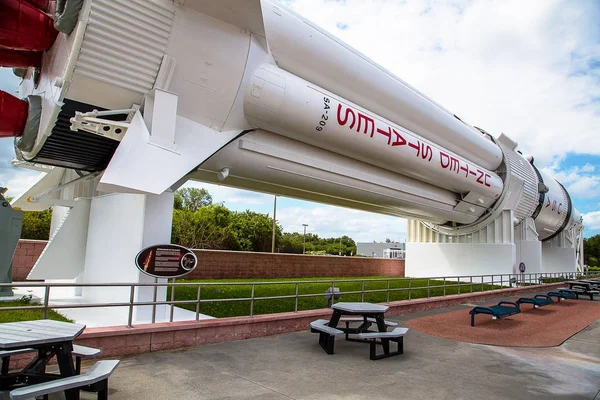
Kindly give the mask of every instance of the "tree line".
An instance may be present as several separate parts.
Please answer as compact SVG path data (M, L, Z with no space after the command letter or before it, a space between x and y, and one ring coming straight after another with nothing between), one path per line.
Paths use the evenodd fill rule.
M584 263L589 266L596 267L600 267L600 234L598 234L584 240Z
M171 242L190 248L263 252L270 252L272 247L273 219L267 214L262 214L248 210L239 212L229 210L223 203L214 203L208 190L195 188L183 188L175 191ZM313 254L324 254L352 256L356 254L356 244L352 238L345 236L334 238L323 238L311 233L283 232L282 227L275 223L275 251L280 253ZM23 229L21 238L28 239L47 240L49 236L51 217L51 210L39 212L23 212Z

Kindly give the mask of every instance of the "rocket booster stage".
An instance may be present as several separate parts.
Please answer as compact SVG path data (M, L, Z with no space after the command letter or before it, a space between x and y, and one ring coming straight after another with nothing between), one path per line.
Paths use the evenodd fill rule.
M510 209L514 225L530 219L540 240L550 239L565 230L580 226L580 216L562 185L539 171L516 150L516 144L503 134L498 139L466 123L371 60L283 6L267 0L222 0L217 3L204 0L85 0L75 29L68 34L60 33L51 48L43 53L40 74L30 68L21 86L29 112L11 120L10 134L14 139L18 160L81 171L104 172L97 186L98 191L160 194L193 179L426 221L431 229L446 234L466 234L480 230Z

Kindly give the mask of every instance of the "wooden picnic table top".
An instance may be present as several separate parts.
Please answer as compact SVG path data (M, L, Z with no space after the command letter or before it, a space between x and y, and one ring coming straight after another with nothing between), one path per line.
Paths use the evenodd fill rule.
M9 350L49 343L72 341L78 337L85 329L85 325L45 319L47 320L42 320L4 323L0 324L0 350Z

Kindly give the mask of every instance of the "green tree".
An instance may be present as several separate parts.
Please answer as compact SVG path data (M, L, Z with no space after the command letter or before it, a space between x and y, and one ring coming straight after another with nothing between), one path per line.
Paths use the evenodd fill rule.
M317 254L346 255L348 256L356 254L356 245L353 239L347 236L335 238L321 238L315 234L307 233L305 238L303 233L295 232L283 232L278 248L280 252L289 253L302 254L304 240L306 237L305 254Z
M175 192L174 205L174 209L179 210L186 210L194 212L200 209L201 207L211 205L213 201L212 197L206 189L200 188L181 188Z
M192 211L185 209L174 210L173 218L172 237L172 243L179 244L189 248L212 249L236 249L239 247L235 233L231 226L232 220L232 212L221 204L211 204Z
M272 247L273 219L267 215L246 210L247 211L234 213L232 227L236 235L239 248L238 249L243 251L270 252ZM275 239L277 244L280 240L281 236L281 227L276 225Z
M600 233L589 238L584 238L584 264L591 266L600 266Z
M43 240L48 240L50 231L52 215L51 209L39 212L31 212L27 211L23 212L23 220L21 236L22 239Z

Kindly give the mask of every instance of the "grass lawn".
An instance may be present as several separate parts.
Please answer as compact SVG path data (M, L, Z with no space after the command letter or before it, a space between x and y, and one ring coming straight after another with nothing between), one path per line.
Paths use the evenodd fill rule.
M3 310L1 308L23 306L35 306L39 304L32 302L28 297L24 297L20 300L4 302L5 301L0 302L0 323L26 321L43 319L43 310ZM68 322L72 322L72 321L57 313L55 311L49 310L48 315L48 319Z
M331 287L331 283L314 283L310 281L339 280L359 280L364 279L364 290L382 290L381 292L365 293L363 300L360 293L352 294L346 292L361 291L362 282L336 282L336 286L340 289L342 296L336 301L355 302L363 301L375 303L386 302L387 298L388 277L369 276L371 277L348 277L269 279L262 279L261 282L281 282L290 281L291 283L260 285L255 285L254 298L278 296L295 295L296 287L295 281L302 281L298 286L299 295L313 294L313 297L299 297L297 310L327 308L327 301L322 294ZM409 286L409 280L389 280L390 289L389 300L394 301L428 297L427 279L412 279ZM201 303L200 313L216 317L250 316L251 301L220 301L222 302ZM458 286L456 281L446 281L445 289L443 280L430 280L429 297L462 293L478 292L483 290L500 289L499 285L463 282ZM232 285L223 284L215 285L201 286L201 300L218 299L228 299L251 298L252 285ZM255 300L253 315L289 312L295 311L296 298ZM197 300L197 285L188 287L177 287L175 291L175 300ZM199 280L190 280L178 279L177 283L216 283L247 282L258 281L255 279ZM192 311L196 311L196 304L177 305ZM368 280L382 278L387 280L375 281ZM170 289L166 299L171 300Z

